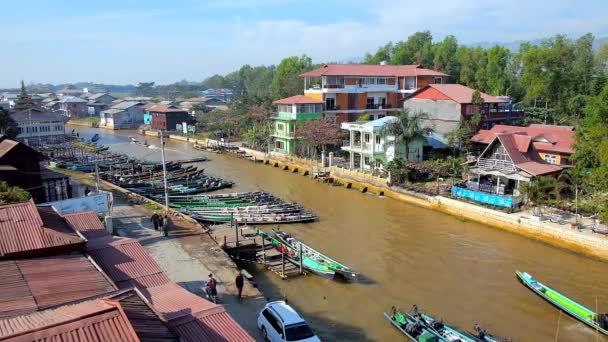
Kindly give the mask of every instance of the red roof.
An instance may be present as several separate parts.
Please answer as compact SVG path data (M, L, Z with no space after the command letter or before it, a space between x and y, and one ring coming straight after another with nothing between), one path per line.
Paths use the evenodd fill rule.
M112 283L103 275L89 259L82 255L64 255L60 256L7 261L0 262L0 269L3 273L0 282L0 316L9 316L21 313L34 311L84 298L109 292L116 289Z
M34 203L31 201L7 205L0 207L0 259L37 255L54 250L71 251L82 250L85 242L74 234L68 234L63 226L54 221L52 217L47 217L49 222L54 227L46 227ZM48 216L51 213L45 212Z
M87 245L87 251L116 284L120 288L125 288L136 286L140 288L163 285L170 282L169 278L165 275L156 262L140 244L137 240L128 238L107 236L89 241Z
M497 134L511 133L530 137L532 144L537 151L556 152L567 154L574 154L574 145L575 139L574 132L574 128L570 126L561 126L549 125L533 124L525 127L502 125L495 125L489 130L481 130L470 140L477 143L489 144Z
M180 108L176 106L172 106L161 104L149 104L144 106L144 110L147 112L167 113L176 112L188 112L186 109Z
M100 220L95 212L91 211L87 211L83 212L78 212L74 213L64 214L63 217L70 227L75 230L82 234L88 240L97 238L102 237L109 236L103 224Z
M403 77L426 76L449 76L449 75L435 70L423 68L421 65L385 65L353 64L327 64L322 67L299 75L301 77L339 76L369 76L392 77Z
M325 102L324 101L314 98L308 97L304 95L296 95L290 97L274 101L273 102L274 105L283 104L287 105L294 104L322 104Z
M76 304L63 306L56 308L0 321L0 339L8 341L70 341L89 342L107 341L118 342L135 342L139 340L133 328L119 303L111 300L97 299Z
M462 104L466 104L471 103L472 96L475 91L475 89L459 84L429 84L413 93L409 98L425 98L426 93L434 90L442 94L456 102ZM485 103L504 103L508 101L480 92L480 94ZM445 99L443 96L441 99Z
M150 302L169 322L169 326L175 329L179 333L181 340L196 342L233 341L246 342L254 340L225 310L222 306L214 304L186 290L175 283L171 283L161 286L142 290L143 294Z

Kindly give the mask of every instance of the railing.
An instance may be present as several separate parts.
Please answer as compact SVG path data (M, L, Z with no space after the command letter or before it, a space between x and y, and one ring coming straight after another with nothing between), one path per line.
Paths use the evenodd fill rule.
M367 104L366 109L390 109L393 107L389 104Z
M291 138L295 137L295 132L287 132L280 131L276 132L272 135L279 137Z
M452 196L462 198L468 199L476 202L502 207L510 208L517 207L520 201L516 198L511 196L503 196L491 194L455 186L452 186Z
M516 172L517 170L512 162L503 160L495 159L480 158L477 162L476 167L487 170L491 170L493 169L505 172Z

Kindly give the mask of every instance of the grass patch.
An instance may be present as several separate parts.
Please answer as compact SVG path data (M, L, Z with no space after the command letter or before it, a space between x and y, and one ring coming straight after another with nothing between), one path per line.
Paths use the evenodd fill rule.
M196 139L200 139L203 140L209 138L210 134L209 132L197 132L199 133L194 133L192 136L192 138Z
M156 211L161 210L161 207L158 205L154 203L148 203L150 202L143 204L142 207L148 210L152 211Z
M71 119L70 122L77 123L99 123L100 121L100 117L96 116L93 116L89 117L75 119Z

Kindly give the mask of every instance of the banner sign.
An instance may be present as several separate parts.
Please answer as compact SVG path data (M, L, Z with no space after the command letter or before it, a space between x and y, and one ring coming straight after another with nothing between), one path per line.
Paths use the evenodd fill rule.
M81 197L41 204L41 206L52 206L61 214L88 211L93 211L99 214L109 213L112 205L112 199L113 201L112 193L105 191L101 191L97 194L92 193L88 196Z
M472 200L476 202L488 204L496 206L509 208L513 207L513 198L475 191L454 186L452 188L452 196L457 197L464 198Z

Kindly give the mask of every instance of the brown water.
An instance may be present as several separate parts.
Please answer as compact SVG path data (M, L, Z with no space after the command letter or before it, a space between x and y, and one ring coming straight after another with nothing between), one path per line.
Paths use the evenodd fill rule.
M393 200L338 187L320 184L300 175L229 156L209 154L212 161L200 164L207 172L237 182L232 191L268 190L284 199L299 202L320 216L320 221L312 224L288 225L281 227L304 241L367 276L373 281L369 284L346 284L313 276L299 277L284 281L267 272L255 276L265 293L273 295L285 294L325 341L406 341L405 337L395 330L381 314L393 305L408 309L415 303L428 313L444 318L447 323L463 329L471 329L474 323L479 323L490 331L520 341L554 341L558 332L560 341L596 341L595 331L565 315L560 316L558 310L535 295L516 280L515 270L527 271L541 281L586 306L594 309L597 296L600 312L608 311L608 298L604 287L608 278L605 263L477 223L464 221L441 213ZM128 143L124 132L117 133L77 128L81 135L90 137L95 133L103 134L99 143L110 144L112 150L156 160L160 160L160 151ZM168 142L167 155L169 160L204 154L181 142ZM158 139L146 138L150 144L158 144ZM598 341L608 341L600 335Z

